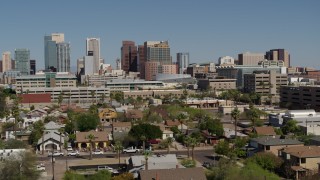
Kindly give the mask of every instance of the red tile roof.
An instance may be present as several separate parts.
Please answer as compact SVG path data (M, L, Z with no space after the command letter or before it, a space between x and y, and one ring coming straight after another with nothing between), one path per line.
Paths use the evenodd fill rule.
M21 103L51 103L51 94L49 93L45 93L47 94L24 94L18 95L22 98Z

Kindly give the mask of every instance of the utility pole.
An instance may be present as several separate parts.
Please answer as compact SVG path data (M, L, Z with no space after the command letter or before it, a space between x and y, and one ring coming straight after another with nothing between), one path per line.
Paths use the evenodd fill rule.
M54 170L54 160L53 156L54 150L54 146L52 143L52 152L51 156L52 164L52 173L53 177L52 175L52 180L55 180L54 173L55 175Z

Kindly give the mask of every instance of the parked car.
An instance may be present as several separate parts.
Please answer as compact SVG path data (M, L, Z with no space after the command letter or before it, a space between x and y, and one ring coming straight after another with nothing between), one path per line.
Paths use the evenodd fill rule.
M158 144L162 141L155 139L151 139L153 140L149 140L148 143L153 144Z
M93 154L103 154L103 151L99 150L96 150L91 153Z
M135 153L140 152L140 149L139 149L135 147L128 147L130 148L123 149L123 153Z
M107 170L112 173L115 174L119 174L118 170L112 168L108 166L98 166L98 171L101 170Z
M203 162L202 166L206 168L210 168L211 166L212 165L208 162Z
M68 146L67 149L67 151L73 151L72 147L70 146Z
M48 156L64 156L64 153L56 151L54 153L53 151L53 155L51 151L50 153L49 151Z
M45 165L41 163L42 164L37 165L36 168L38 171L45 171Z
M67 155L70 156L79 156L80 155L78 151L71 151L70 153L69 151Z

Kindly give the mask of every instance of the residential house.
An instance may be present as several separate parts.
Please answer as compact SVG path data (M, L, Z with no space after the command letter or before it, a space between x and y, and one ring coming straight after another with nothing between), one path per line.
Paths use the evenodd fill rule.
M223 128L224 130L224 137L228 139L234 139L235 137L235 130L231 128L227 128L225 127ZM237 137L242 137L240 138L244 137L247 137L247 135L240 132L237 132Z
M99 118L101 123L105 126L107 126L111 124L115 121L117 117L117 113L115 109L109 108L106 108L99 110Z
M201 133L202 137L203 136L205 144L209 144L213 145L218 143L220 138L217 136L208 132L207 130L202 130Z
M302 146L305 144L295 139L286 139L282 138L279 136L261 136L263 137L254 138L250 140L249 145L254 148L255 148L255 152L270 152L278 156L278 150L286 147L295 147ZM249 156L252 155L249 151Z
M125 113L126 120L127 119L131 121L133 121L142 120L143 116L143 115L142 111L135 109L129 109L131 110L127 110Z
M171 129L171 127L177 127L180 131L182 127L182 131L184 131L188 130L188 126L183 123L180 123L178 120L174 121L170 120L166 120L165 123L166 129Z
M173 138L173 132L169 130L164 130L162 131L163 135L162 133L162 139L164 140L170 137Z
M286 147L282 149L279 150L279 156L280 156L291 165L291 169L295 171L296 175L296 179L299 179L307 174L313 174L317 172L318 170L318 164L320 161L320 147L318 146L300 146L296 147Z
M41 151L43 150L45 151L60 150L58 151L62 150L64 143L65 135L59 132L55 131L46 131L44 135L38 140L37 146L37 150Z
M130 131L132 126L132 122L114 122L112 125L112 131L113 139L121 139L121 138L126 136L129 132Z
M260 127L254 127L252 131L255 134L259 136L275 136L276 134L276 133L273 127L271 126L264 126Z
M205 180L207 179L203 168L199 167L194 167L196 168L187 168L167 169L163 169L145 170L141 170L140 172L139 179L142 180Z
M86 148L90 147L90 141L88 137L91 133L94 137L93 141L92 139L93 144L93 148L105 148L108 146L109 142L109 135L107 132L101 131L94 131L92 130L88 132L80 132L76 133L76 147L80 148L78 149Z
M59 132L60 129L65 127L65 125L63 124L59 124L55 122L52 121L48 122L48 123L44 125L45 131L48 132L52 131L55 132Z

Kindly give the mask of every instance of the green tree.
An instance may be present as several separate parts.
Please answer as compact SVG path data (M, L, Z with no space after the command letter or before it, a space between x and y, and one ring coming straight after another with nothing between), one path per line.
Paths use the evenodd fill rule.
M197 146L199 142L198 139L194 138L190 138L191 153L192 159L193 161L194 159L194 150L195 146Z
M230 147L229 142L225 141L219 141L214 150L216 151L214 152L221 155L230 156L230 154L232 151L232 149Z
M85 180L87 179L83 176L85 175L78 174L73 171L69 171L71 170L67 171L64 173L64 175L63 180Z
M55 122L59 119L57 117L53 116L46 116L44 120L44 123L47 123L51 121Z
M246 116L251 120L252 125L254 128L258 125L261 125L260 115L261 117L262 113L259 109L258 109L252 106L251 106L249 110L246 112Z
M44 123L42 121L38 121L34 123L33 122L31 133L29 137L29 144L30 144L35 148L37 145L38 141L43 135L45 129L44 127Z
M98 116L90 113L81 113L80 115L76 117L76 121L78 130L82 132L86 132L87 131L96 129L100 121Z
M92 134L90 134L85 138L89 140L90 148L89 146L90 150L90 156L89 160L92 160L92 150L94 145L94 141L96 137Z
M286 122L281 128L282 132L285 134L293 133L297 133L301 130L300 129L297 125L297 121L295 120L290 120Z
M261 152L257 153L253 156L247 159L245 163L252 162L257 164L262 168L269 171L273 171L273 172L281 167L282 163L283 163L282 159L276 156L272 153L268 152Z
M15 120L14 123L15 123L14 128L14 134L16 140L16 131L17 123L23 120L20 117L20 110L19 105L21 101L21 97L20 97L16 95L14 96L13 97L13 107L11 109L12 116L13 116Z
M189 159L185 159L181 161L181 165L187 168L192 168L196 167L196 162L193 160Z
M112 175L110 171L106 170L99 170L99 171L91 176L88 177L87 180L111 180L111 175Z
M64 95L64 94L65 93L61 92L58 97L58 105L60 108L62 101L63 103Z
M180 113L177 117L177 118L180 123L180 127L181 129L180 130L182 134L183 131L183 124L187 119L187 115L186 117L185 113Z
M112 177L112 180L134 180L134 177L132 173L125 172L127 173L123 173L117 176Z
M129 132L129 136L130 135L140 140L141 136L145 136L147 140L159 138L163 137L162 136L162 131L161 131L159 126L157 126L149 124L143 123L144 124L140 124L133 126Z
M0 179L7 180L12 180L10 179L16 180L37 179L39 178L39 171L36 170L36 158L34 154L30 152L22 152L15 157L14 156L5 160L6 161L0 161Z
M5 144L5 149L22 149L27 148L27 144L22 141L14 139L10 139L6 141Z
M235 140L237 137L237 120L238 120L240 116L240 112L237 107L235 108L231 111L231 116L235 121L235 125L234 123L235 127Z
M120 141L116 141L115 146L114 144L114 149L117 153L118 159L118 164L120 168L120 156L121 152L123 149L122 143Z
M204 121L205 122L200 123L200 129L203 130L208 130L209 133L214 134L218 136L222 136L224 132L222 124L220 120L218 119L214 119L210 117L206 117Z
M191 138L192 137L188 136L186 138L185 137L183 141L184 143L187 148L187 153L189 159L190 156L190 150L191 142Z

